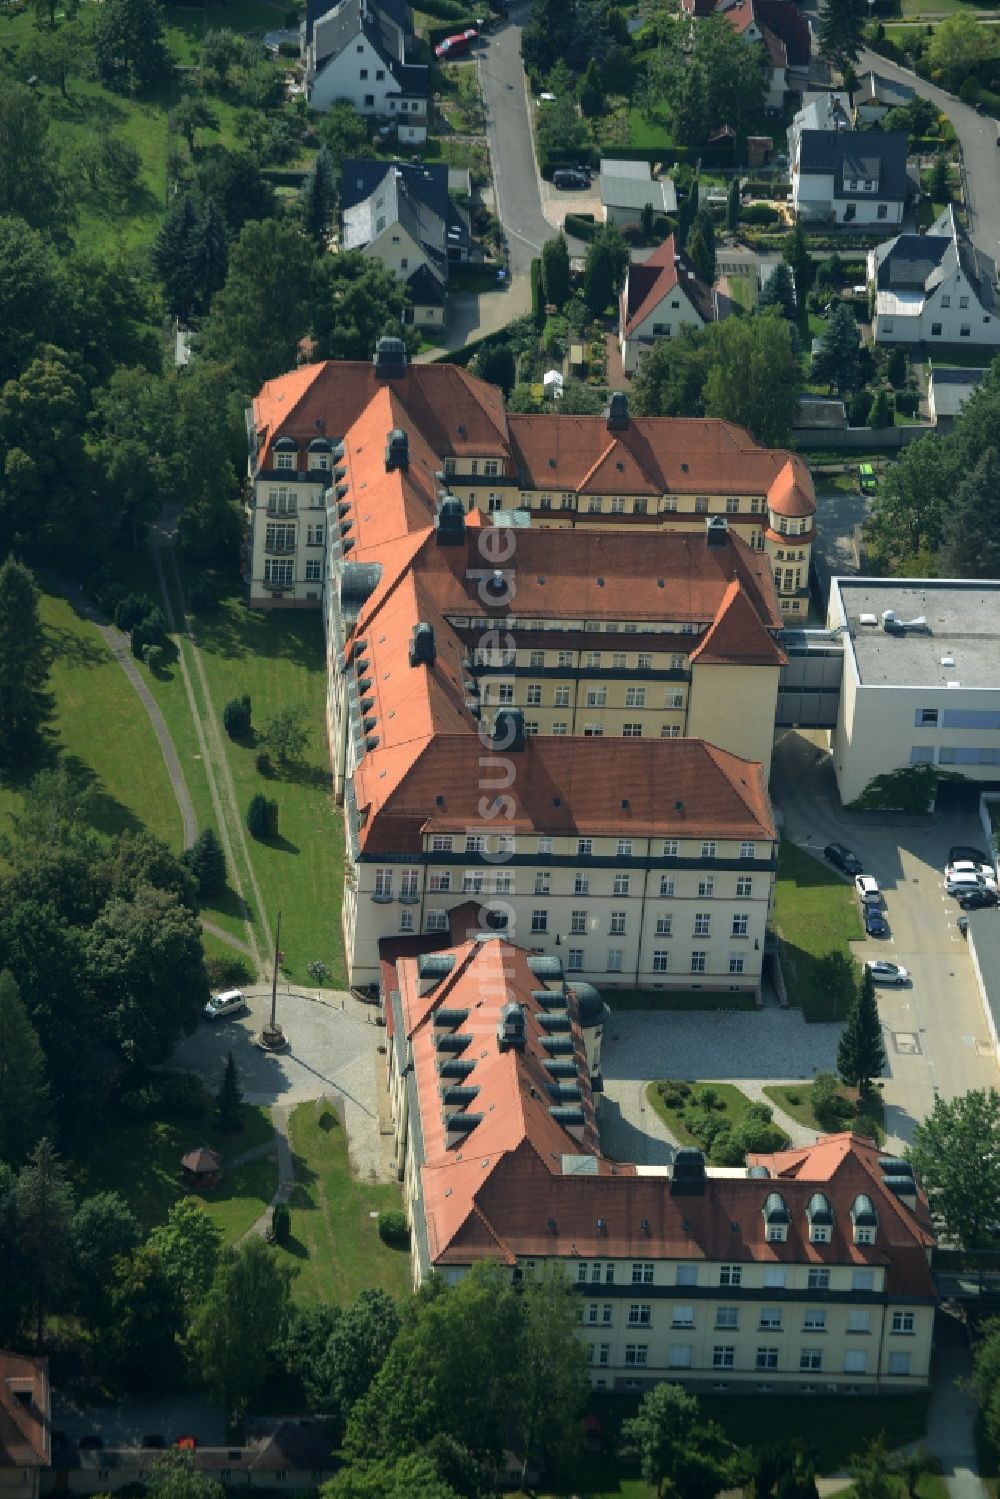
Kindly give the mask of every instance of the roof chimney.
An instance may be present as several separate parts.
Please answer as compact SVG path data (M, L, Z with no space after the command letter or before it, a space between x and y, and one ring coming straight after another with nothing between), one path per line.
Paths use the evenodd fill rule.
M492 737L492 745L495 750L510 752L522 752L525 748L526 738L523 714L520 709L501 709L495 716Z
M398 338L385 336L378 340L373 358L374 371L376 379L383 380L400 378L406 373L407 360L404 343Z
M435 519L436 543L440 546L464 546L465 536L465 528L464 511L460 500L452 495L446 495L439 506Z
M412 668L422 663L432 667L436 658L436 646L433 626L425 622L419 622L413 628L411 635L409 650L409 661Z
M403 429L392 429L389 434L385 451L385 469L387 473L396 470L407 471L409 466L408 435Z
M728 542L728 522L724 516L717 515L709 517L706 523L706 543L709 548L725 547Z
M629 425L628 398L626 393L621 391L615 391L610 394L606 411L606 423L608 431L617 431L626 430Z

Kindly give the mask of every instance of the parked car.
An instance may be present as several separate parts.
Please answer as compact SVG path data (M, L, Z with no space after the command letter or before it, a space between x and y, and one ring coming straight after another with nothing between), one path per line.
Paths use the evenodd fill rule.
M875 937L883 937L887 935L889 928L884 916L878 906L867 903L864 907L864 922L867 935Z
M588 173L578 168L558 168L553 175L553 183L560 190L582 190L590 187L590 177Z
M909 972L905 967L885 960L865 960L864 968L871 973L875 983L883 983L901 985L907 984L910 980Z
M477 28L471 27L461 32L445 37L434 49L435 56L440 60L446 60L467 53L470 49L472 42L476 40L479 34Z
M948 864L965 861L969 861L978 865L989 868L994 866L983 851L973 846L957 845L950 848L948 856Z
M871 905L880 906L882 899L881 892L877 882L873 876L861 874L855 877L854 885L859 898L864 906Z
M958 860L947 865L944 872L946 884L970 877L981 881L991 888L997 888L997 881L996 874L992 866L968 860Z
M829 843L823 850L825 859L846 874L854 876L861 873L863 868L861 860L843 845L839 843Z
M206 1005L204 1011L205 1018L211 1022L230 1014L241 1013L247 1010L248 1006L243 992L237 989L233 989L213 996Z
M996 890L985 887L978 890L972 890L959 896L959 905L964 910L971 910L994 907L1000 903L1000 895Z

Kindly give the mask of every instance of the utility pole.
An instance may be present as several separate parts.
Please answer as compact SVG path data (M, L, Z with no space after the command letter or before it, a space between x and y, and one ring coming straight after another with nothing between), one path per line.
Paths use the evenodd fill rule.
M274 955L272 969L272 990L270 1018L268 1024L264 1026L258 1039L261 1046L267 1051L281 1051L287 1046L287 1039L276 1017L277 989L278 976L283 955L280 949L280 935L281 913L279 909L276 922Z

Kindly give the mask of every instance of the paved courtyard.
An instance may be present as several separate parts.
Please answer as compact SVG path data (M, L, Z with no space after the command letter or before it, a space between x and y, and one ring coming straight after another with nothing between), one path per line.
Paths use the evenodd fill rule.
M291 990L279 983L277 1017L289 1040L289 1049L278 1055L268 1055L254 1044L254 1038L270 1015L270 985L250 986L244 990L251 1007L248 1015L200 1023L195 1033L178 1044L171 1058L171 1066L199 1074L213 1092L218 1089L229 1050L234 1053L247 1103L290 1106L328 1094L341 1094L352 1160L358 1175L381 1174L376 1076L383 1059L375 1050L386 1034L375 1022L376 1008L360 1004L350 996L329 991Z

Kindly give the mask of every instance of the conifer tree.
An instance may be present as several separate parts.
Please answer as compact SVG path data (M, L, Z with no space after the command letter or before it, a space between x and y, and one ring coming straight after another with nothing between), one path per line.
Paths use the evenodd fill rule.
M869 1092L873 1080L881 1074L886 1064L886 1057L876 999L874 981L870 970L865 968L838 1047L838 1071L843 1081L849 1086L857 1087L862 1096Z
M231 1050L228 1055L222 1082L216 1098L217 1111L221 1129L228 1131L235 1131L242 1127L242 1111L243 1093L234 1056Z
M36 759L41 747L44 728L52 709L52 701L46 689L49 668L48 654L38 609L38 596L32 574L20 563L8 558L0 569L0 769L12 769L29 764Z
M328 148L322 145L301 189L301 199L304 228L320 249L324 249L336 206L336 180L331 156Z
M169 312L182 321L187 321L196 305L198 289L198 256L203 227L202 216L195 196L188 191L174 198L161 225L151 251L152 265L163 285L165 303Z
M74 1201L66 1170L49 1140L44 1137L36 1146L19 1174L15 1193L18 1230L25 1261L28 1267L27 1292L31 1309L34 1313L36 1346L41 1346L46 1314L54 1309L64 1288L71 1243L71 1229Z
M23 1162L42 1134L48 1116L48 1093L42 1049L12 974L5 969L0 975L0 1160L15 1168Z

